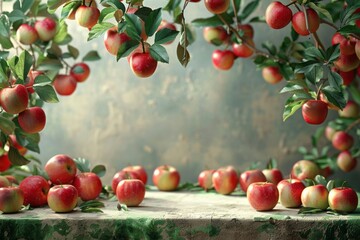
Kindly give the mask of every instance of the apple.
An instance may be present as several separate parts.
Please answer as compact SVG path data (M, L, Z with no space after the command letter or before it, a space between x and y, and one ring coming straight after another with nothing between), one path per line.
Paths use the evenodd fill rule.
M247 191L248 186L252 183L259 182L265 182L267 181L266 177L261 170L257 169L253 169L255 170L247 170L241 173L240 176L239 181L241 189L246 193Z
M77 189L72 185L68 184L64 184L62 185L56 185L50 188L50 189L47 196L47 201L49 206L54 212L61 213L65 213L70 212L76 207L78 199L78 194Z
M330 102L328 100L326 96L321 92L320 95L320 100L326 103L328 108L329 109L338 111L340 108L336 106Z
M238 24L237 28L240 32L242 37L246 39L246 40L251 39L253 39L254 35L254 30L252 26L253 25L247 24Z
M73 181L77 171L77 169L75 161L70 157L64 154L57 154L49 159L46 163L44 169L48 176L50 181L54 184L71 184Z
M12 185L11 184L9 180L4 176L0 175L0 188L4 187L8 187Z
M320 23L320 19L316 11L310 8L306 9L307 21L303 11L300 11L294 14L292 18L292 25L294 29L299 35L306 36L312 33L316 32L319 27Z
M312 161L308 160L298 160L293 166L291 172L291 177L297 179L301 180L308 179L314 179L316 175L317 175L320 173L320 169L316 163Z
M0 211L4 213L15 213L21 210L22 207L24 202L24 194L20 188L18 187L1 187L0 190Z
M338 70L345 72L349 72L349 71L357 69L360 63L360 61L356 54L348 55L340 54L339 58L335 61L334 60L334 64Z
M278 1L274 1L269 4L266 10L265 14L265 18L266 22L271 28L275 29L279 29L283 28L289 24L291 22L292 18L292 13L291 9L287 6L283 5L282 3Z
M55 20L49 17L46 17L45 19L39 20L35 22L34 26L38 34L39 38L43 41L49 41L55 37L57 30L57 24Z
M119 202L119 203L127 205L129 207L134 207L140 205L140 204L143 200L145 196L145 186L143 182L141 180L137 179L126 179L121 181L118 185L116 189L116 195Z
M347 55L351 55L355 53L355 46L356 42L352 40L349 37L349 39L337 32L333 35L332 40L332 45L333 45L339 44L341 54Z
M162 29L168 29L176 31L177 29L175 24L167 21L168 20L162 19L160 24L157 30L158 31ZM163 44L166 44L164 45L170 44L174 41L172 40L173 41L169 41Z
M3 88L0 92L0 105L4 110L5 111L10 114L17 114L23 111L27 108L29 100L28 92L27 91L25 86L20 84L16 84L15 86Z
M360 58L360 41L358 40L355 45L355 52L359 60Z
M328 112L328 106L324 101L320 100L308 100L307 102L302 105L302 115L304 120L309 124L316 124L314 125L320 124L324 122L327 116Z
M231 194L236 188L238 184L238 174L234 167L232 166L225 166L227 167L222 167L218 169L213 173L212 178L212 182L215 189L217 193L219 193L225 195Z
M33 86L35 82L35 78L40 75L41 75L45 74L41 71L34 70L30 70L26 79L25 78L25 82L24 84L29 94L34 93L35 91L33 87Z
M0 172L3 172L9 169L11 165L11 163L8 157L8 155L9 154L5 153L4 154L0 156Z
M100 177L95 174L96 173L88 172L84 172L76 175L74 178L72 185L77 189L79 197L84 201L87 201L96 199L100 194L102 190L102 183Z
M141 52L137 53L134 53L130 58L130 65L131 69L135 75L142 78L146 78L152 76L155 71L157 67L157 61L151 56L149 52Z
M176 190L179 184L180 180L180 174L176 168L172 166L166 165L161 165L156 168L153 173L152 179L155 186L161 191L171 191Z
M338 131L334 133L332 140L332 144L334 148L340 151L344 151L349 149L353 146L354 142L354 140L352 136L348 133L344 131Z
M11 134L10 136L9 134L9 144L18 150L21 155L25 155L27 151L27 148L26 148L18 143L18 142L15 135Z
M343 81L343 85L348 86L353 82L356 76L356 71L355 69L347 72L339 71L339 75L342 77Z
M301 206L301 194L305 187L305 186L300 180L294 179L285 179L281 181L280 181L278 185L277 186L279 193L279 198L281 205L287 208L296 208Z
M125 45L123 44L132 39L125 33L118 33L117 29L116 28L112 28L108 30L107 30L104 36L104 44L107 51L111 54L116 56L120 48L120 47L124 46Z
M212 61L213 65L216 69L223 70L229 70L233 65L235 58L235 56L233 52L229 50L223 50L217 49L213 51L212 56Z
M44 110L40 107L31 107L27 109L18 114L18 121L19 125L24 132L29 133L37 133L43 130L46 124L46 116Z
M75 17L75 18L78 24L83 27L91 29L97 22L99 18L100 14L100 12L98 8L84 5L82 5L76 10Z
M150 44L146 42L142 42L144 43L140 43L127 57L127 60L130 64L130 60L133 54L138 53L149 52L150 46Z
M353 158L352 154L347 150L340 152L338 156L337 157L337 165L341 170L345 172L349 172L351 171L356 167L357 163L357 160L354 156Z
M73 94L76 89L77 85L77 81L76 80L72 75L58 74L54 80L53 83L53 85L56 91L59 95L67 96Z
M114 193L116 193L117 186L120 181L127 179L139 179L139 175L135 172L126 170L120 170L122 171L117 172L113 177L111 186Z
M266 178L266 181L269 182L274 183L276 186L282 179L283 181L283 176L281 171L279 169L273 168L271 169L263 169L262 172Z
M257 211L267 211L271 210L277 205L279 198L279 193L277 188L275 184L266 182L254 182L249 185L246 192L247 198L251 206Z
M24 195L24 204L25 206L30 204L31 207L39 207L43 206L47 204L47 194L50 188L50 186L47 180L43 177L39 175L33 175L27 177L20 182L19 188L23 191Z
M213 188L213 186L212 177L216 170L205 170L201 171L198 177L198 182L199 186L203 188L203 189L207 191L208 190L212 188Z
M88 65L86 63L82 62L81 62L73 65L70 70L70 75L74 77L77 82L84 82L88 77L90 73L90 69Z
M147 182L148 177L147 174L147 173L144 167L140 165L134 165L132 166L128 166L122 169L123 170L132 172L136 173L138 177L137 179L141 180L144 184L145 186Z
M262 76L265 81L272 84L275 84L281 81L283 78L282 74L280 72L279 67L275 66L267 66L269 67L264 67L262 70Z
M301 201L303 206L313 208L325 210L329 207L328 200L328 193L329 193L326 187L320 184L318 184L313 186L309 186L304 189L301 194Z
M223 26L217 26L215 27L209 26L203 28L203 36L206 42L207 42L216 46L219 46L223 44L228 42L230 37L229 35Z
M209 12L213 13L214 14L220 14L226 12L230 4L230 0L204 0L205 6Z
M246 39L246 42L239 43L235 43L235 41L232 45L232 50L234 55L238 57L245 58L247 58L253 55L254 51L252 47L256 46L255 45L252 39L248 38L250 39Z
M351 118L355 118L359 116L360 112L360 106L355 102L351 100L349 100L346 105L343 109L344 110L339 110L339 116L342 117Z
M332 140L334 133L335 135L336 130L330 126L328 126L330 125L326 126L325 131L325 137L330 141Z
M34 43L38 38L38 34L35 28L28 24L24 23L20 25L20 26L16 31L16 39L22 44L26 45L30 45Z
M358 203L358 198L357 194L352 188L346 187L337 187L339 188L334 188L330 190L328 197L328 200L330 208L334 211L342 213L349 213L353 212L357 209Z

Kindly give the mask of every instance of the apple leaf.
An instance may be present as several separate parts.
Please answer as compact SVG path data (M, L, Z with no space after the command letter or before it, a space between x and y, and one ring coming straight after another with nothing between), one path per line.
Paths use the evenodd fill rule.
M298 214L316 214L325 212L325 210L316 208L308 207L301 207L298 212Z
M78 157L80 158L75 158L73 159L75 162L78 170L82 172L90 172L90 161L84 158Z
M127 24L127 29L129 28L133 30L135 32L140 36L140 35L142 31L142 25L141 21L142 21L137 15L133 14L127 14L127 12L124 16Z
M244 8L240 16L240 19L243 20L247 18L248 16L252 14L259 4L259 0L253 0L253 1L247 4Z
M280 90L280 93L293 93L291 94L298 93L305 93L306 91L303 86L302 86L295 84L288 83L285 87Z
M31 162L30 161L20 154L18 150L15 147L11 146L10 145L8 155L10 162L14 165L20 166L22 165L26 165Z
M106 167L103 165L97 165L90 171L92 172L99 176L99 177L103 177L105 175L106 171Z
M276 159L271 157L268 162L266 166L266 169L276 169L278 165L277 162L277 160Z
M320 175L317 175L314 180L316 180L314 181L318 184L324 185L322 186L327 186L327 182L328 183L324 176Z
M33 59L29 52L28 53L25 49L20 55L19 57L17 56L15 56L8 61L9 66L17 80L19 80L19 79L23 82L24 82L32 65L33 61Z
M68 49L69 53L73 59L77 59L79 55L80 54L78 49L70 45L68 45Z
M58 7L59 8L62 5L66 3L67 2L69 1L67 0L48 0L47 3L49 13L54 13Z
M186 67L188 63L190 60L190 55L186 48L185 48L179 43L177 47L177 57L179 61L182 65L184 67Z
M166 6L163 7L163 10L170 12L172 12L179 7L182 0L169 0Z
M13 23L17 21L21 21L26 20L27 17L24 14L21 10L14 10L8 14L9 19L11 23Z
M325 55L326 55L326 59L328 62L332 62L336 60L337 60L340 55L340 45L338 44L335 45L330 47L326 50Z
M93 50L94 51L89 51L82 59L82 61L95 61L101 59L97 51Z
M66 3L63 7L61 11L60 18L60 20L63 20L69 16L71 12L76 11L76 10L81 4L81 2L79 1L73 1Z
M98 23L92 27L92 28L89 33L87 41L93 40L94 39L98 37L104 33L109 29L115 26L114 24L106 22L101 22L103 23Z
M320 66L314 65L313 67L306 72L305 73L305 78L313 84L317 83L318 82L323 78L324 72L322 67Z
M127 41L120 45L117 55L117 62L120 58L128 56L131 52L139 46L139 42L131 39L130 41Z
M325 9L318 6L312 2L309 2L309 6L313 9L317 11L318 13L326 18L331 22L333 22L333 20L331 14Z
M176 37L178 35L179 31L174 30L166 28L164 28L155 33L155 38L154 42L157 44L162 44L173 41Z
M101 13L100 11L100 15L98 21L100 23L101 23L105 20L109 19L113 17L116 10L116 9L110 7L109 9L109 7L107 8L102 9Z
M191 22L192 25L196 27L200 27L213 26L213 27L218 26L222 26L223 24L223 23L218 16L214 15L214 16L207 18L199 18L192 21ZM234 22L232 16L226 13L223 13L219 15L228 23L231 24Z
M17 0L13 5L13 9L15 10L19 10L23 12L24 13L26 13L29 9L30 11L30 9L35 2L35 0Z
M283 114L283 121L285 121L291 116L299 109L300 109L305 102L306 101L295 101L297 102L293 102L289 104L286 104L285 107Z
M32 86L41 86L46 85L51 83L52 81L47 75L41 74L37 76L36 77L34 80L34 85Z
M146 19L145 22L145 31L147 35L148 36L152 36L157 30L160 24L162 19L161 12L161 8L159 8L150 12L150 13Z
M102 213L103 211L99 208L104 207L105 207L104 203L96 200L89 200L91 201L86 201L81 203L79 206L81 212L90 213L94 213L98 212Z
M42 71L55 70L57 71L63 68L63 66L59 59L52 59L46 58L41 60L39 58L38 60L38 64L36 68L37 70Z
M321 89L322 93L324 93L324 94L328 100L328 101L341 109L343 109L346 105L347 102L342 92L335 89L329 86L327 86Z
M163 46L158 44L155 44L151 46L149 50L150 51L150 55L157 61L159 61L165 63L169 63L169 57L166 50Z
M118 203L117 205L117 209L120 211L128 211L128 209L127 205Z
M59 102L57 95L52 85L48 84L46 85L39 85L35 86L34 84L34 89L36 93L37 93L41 100L48 103L55 103Z
M56 34L53 40L55 43L59 44L63 44L66 39L66 38L68 35L68 27L65 21L60 21L58 25L58 29Z
M341 76L337 73L335 72L330 70L328 76L329 86L336 90L336 91L340 92L342 90L342 86L343 80Z
M20 145L34 152L40 153L39 143L40 141L40 135L39 133L31 134L26 133L20 130L20 128L17 128L15 131L16 139Z
M348 88L354 101L359 104L360 104L360 89L354 86L356 85L352 84L348 87Z
M9 119L2 116L0 116L0 128L1 132L6 133L4 134L9 135L14 132L16 126L15 126L14 122Z
M118 0L101 0L100 3L102 3L107 4L116 9L119 9L122 10L125 14L126 10L124 4Z
M10 39L10 25L9 18L5 15L4 14L0 16L0 42L1 46L5 49L9 49L13 47L13 45Z

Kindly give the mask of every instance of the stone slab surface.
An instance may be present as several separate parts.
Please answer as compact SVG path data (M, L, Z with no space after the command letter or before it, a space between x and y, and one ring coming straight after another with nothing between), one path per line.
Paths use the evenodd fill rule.
M145 198L141 206L130 208L126 211L117 210L117 201L104 200L105 206L102 213L83 213L77 208L74 212L63 214L57 214L47 207L24 211L14 214L0 214L0 239L86 239L180 239L244 239L248 240L277 239L360 239L360 212L347 215L332 215L327 213L302 215L297 213L299 209L287 209L278 204L273 211L263 212L257 212L251 208L245 196L234 195L226 196L213 193L183 192L169 192L147 191Z

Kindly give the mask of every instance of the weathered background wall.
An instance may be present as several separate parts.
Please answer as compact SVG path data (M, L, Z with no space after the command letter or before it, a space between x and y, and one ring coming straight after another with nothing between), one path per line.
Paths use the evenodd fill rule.
M281 170L288 174L292 164L301 158L296 149L301 145L310 146L310 136L316 128L304 123L300 112L285 122L282 121L283 105L287 96L283 96L278 93L285 83L270 85L265 82L251 60L237 59L233 68L229 71L219 71L214 69L211 62L211 53L216 48L203 41L201 29L194 29L197 34L197 42L190 47L191 61L186 69L176 60L175 43L167 47L170 57L170 64L159 64L156 73L148 79L139 79L132 74L127 62L124 58L117 63L115 58L106 52L101 38L86 43L87 31L68 21L77 46L81 46L82 51L97 49L103 60L90 63L92 73L87 82L78 85L76 92L71 97L60 97L60 103L53 105L46 105L45 109L48 117L46 128L41 134L41 159L44 163L53 155L63 153L73 157L83 157L91 160L92 164L104 164L107 168L107 174L103 178L104 184L109 184L116 171L130 164L141 164L145 166L150 177L154 168L162 164L171 164L180 170L182 181L196 181L199 172L206 168L217 168L224 165L232 164L243 171L253 163L260 162L262 168L270 157L277 158ZM266 24L255 23L255 43L259 46L265 39L278 44L289 29L271 31ZM189 4L186 14L187 21L208 14L202 2ZM262 1L257 14L264 14L266 6L272 1ZM144 1L154 7L163 5L166 1ZM358 169L344 177L355 180ZM325 34L330 37L329 28L324 28ZM169 17L165 12L164 17Z

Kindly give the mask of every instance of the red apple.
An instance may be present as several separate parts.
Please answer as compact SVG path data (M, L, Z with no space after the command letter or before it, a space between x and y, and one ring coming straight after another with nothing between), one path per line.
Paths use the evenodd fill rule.
M46 117L45 113L43 109L39 107L31 107L19 113L18 117L18 121L21 128L24 132L29 133L37 133L43 130L46 124Z
M204 170L199 174L198 178L198 182L199 186L203 188L203 189L207 191L208 190L212 188L213 188L213 186L212 177L216 170Z
M325 137L330 141L332 140L334 133L335 135L336 130L333 128L329 126L326 126L325 131Z
M113 192L116 193L117 186L122 180L129 179L139 179L139 175L135 172L126 170L122 170L118 172L113 176L111 187L112 185Z
M107 51L111 54L116 56L120 48L120 47L124 46L124 43L130 40L130 37L125 33L118 33L116 28L112 28L108 30L107 31L104 36L104 44Z
M158 31L162 29L168 29L176 31L177 29L175 24L167 21L168 20L162 19L160 24L157 30ZM166 44L164 45L170 44L174 41L172 40L173 41L169 41L163 44Z
M345 72L349 72L349 71L357 69L360 63L360 61L356 54L348 55L340 54L339 58L335 61L334 60L334 64L338 70Z
M242 173L240 175L239 181L241 189L246 193L247 191L248 186L252 183L259 182L265 182L267 181L266 177L261 170L257 169L253 169L255 170L249 170L245 171Z
M12 185L11 184L8 179L4 176L0 175L0 188L4 187L8 187Z
M355 53L355 44L356 42L352 40L349 37L349 39L337 32L333 35L332 40L332 45L340 44L339 45L341 54L347 55L351 55Z
M0 211L4 213L15 213L21 210L22 207L24 202L24 194L20 188L18 187L1 187L0 190Z
M279 193L279 198L281 205L287 208L296 208L301 206L301 194L305 186L300 180L294 179L285 179L281 181L280 181L278 185L277 186Z
M242 34L241 36L247 40L249 39L253 39L254 35L254 30L252 26L253 25L247 24L238 24L237 28Z
M63 185L56 185L50 188L50 189L47 196L47 201L49 206L54 212L61 213L65 213L70 212L76 207L78 199L78 194L77 190L73 185L65 184Z
M25 155L27 151L27 148L26 148L18 143L18 142L15 135L11 134L10 136L9 134L9 144L18 150L21 155Z
M228 42L230 36L229 35L223 26L217 26L215 27L209 26L203 28L203 36L206 42L207 42L216 46L219 46L223 44Z
M147 177L147 173L144 167L140 165L135 165L131 166L128 166L122 169L123 170L132 172L136 173L138 177L135 179L137 179L141 180L144 184L145 185L146 185L148 176Z
M127 205L128 207L132 207L137 206L142 202L145 196L145 186L143 182L141 180L137 179L126 179L121 181L118 185L116 189L116 195L118 199L119 203Z
M176 168L168 165L162 165L160 166L159 166L154 170L152 179L155 186L161 191L171 191L176 190L179 184L180 180L180 175Z
M8 157L8 155L9 154L5 153L4 154L0 156L0 172L3 172L9 169L11 165L11 163Z
M73 65L70 70L70 75L74 77L77 82L84 82L88 77L90 73L90 69L88 65L86 63L82 62L81 62Z
M292 25L294 29L299 35L306 36L312 33L316 32L319 27L320 23L320 19L316 11L312 9L308 8L310 9L306 9L307 21L305 15L303 11L300 11L294 14L292 18Z
M312 124L320 124L324 122L327 116L328 112L328 106L324 101L318 100L310 100L303 104L302 107L302 114L303 118L307 123Z
M77 189L79 197L84 201L87 201L96 199L100 194L102 190L102 183L100 177L95 174L96 173L88 172L82 172L84 173L80 173L75 176L72 185Z
M142 78L146 78L152 76L155 71L157 67L157 61L151 56L149 52L144 52L146 53L134 53L130 58L130 65L131 69L135 75Z
M347 72L339 71L339 75L342 77L343 81L343 85L348 86L353 82L356 76L356 71L355 69Z
M357 159L351 155L351 153L347 150L340 152L338 156L337 157L337 165L341 170L345 172L349 172L353 170L356 167L357 163Z
M351 100L349 100L346 105L343 109L344 110L339 110L339 116L342 117L351 118L355 118L359 116L360 112L360 106L355 102Z
M57 30L57 24L55 20L49 17L47 17L42 20L40 20L36 21L34 26L38 34L39 38L43 41L49 41L55 37Z
M70 157L64 154L59 154L50 158L45 165L44 169L48 176L50 181L54 184L71 184L73 181L77 171L77 169L75 161Z
M216 69L223 70L229 70L233 65L235 58L235 56L233 52L229 50L223 50L217 49L213 51L212 56L212 61L213 65Z
M28 93L25 86L20 84L17 84L12 87L3 88L0 92L0 104L1 106L4 110L5 111L10 114L17 114L25 110L26 109L28 105L29 99Z
M47 204L47 194L50 188L50 186L48 182L44 177L37 175L32 175L34 176L29 176L20 182L19 188L23 191L24 195L24 205L26 205L30 204L31 207L39 207L43 206Z
M246 39L246 42L239 43L235 43L235 41L232 45L232 50L234 55L238 57L245 58L247 58L253 55L254 51L251 47L254 47L255 45L252 39L248 38L250 39Z
M41 75L45 74L41 71L34 70L30 70L26 79L25 78L25 82L24 84L29 94L34 93L35 91L33 87L33 86L35 82L35 78L40 75Z
M72 94L76 90L77 82L75 78L71 75L68 75L60 74L58 75L57 75L53 82L53 85L56 91L59 95L67 96Z
M265 14L265 18L266 22L271 28L275 29L279 29L283 28L289 24L292 18L292 13L291 9L287 6L283 5L282 3L278 1L274 1L269 4L266 10Z
M78 24L83 27L91 29L97 22L99 18L100 14L100 12L98 8L89 6L82 5L77 9L75 14L75 18Z
M258 211L267 211L271 210L277 205L279 198L279 193L277 188L275 184L266 182L255 182L251 184L250 184L246 192L248 201L253 208Z
M309 186L304 189L301 194L301 201L303 206L306 207L315 208L325 210L329 207L328 200L328 193L329 193L326 187L320 184L312 186Z
M238 184L238 174L234 167L230 166L226 166L228 167L222 167L218 169L213 173L212 178L212 182L215 189L217 193L219 193L225 195L231 194L236 188Z
M20 25L16 32L16 37L18 41L22 44L26 45L30 45L34 43L38 38L38 34L34 27L28 24L24 23Z
M328 197L328 200L330 208L334 211L342 213L349 213L353 212L357 209L358 203L358 198L357 194L352 188L346 187L337 187L339 188L334 188L330 190Z
M264 67L262 70L262 76L265 81L272 84L275 84L281 81L283 78L282 74L280 72L279 68L276 66L267 66L269 67Z
M320 169L316 163L312 161L306 160L299 160L301 161L297 161L293 166L291 172L291 177L297 179L301 180L308 179L314 179L316 175L317 175L320 173Z
M354 142L354 140L352 136L348 133L344 131L338 131L334 133L332 140L332 144L334 148L340 151L344 151L349 149L353 146Z
M220 14L226 12L230 4L230 0L204 0L205 6L209 12L213 13L214 14Z
M283 181L283 176L281 171L279 169L273 168L271 169L263 169L262 172L266 178L266 181L269 182L274 183L276 186L282 179Z

